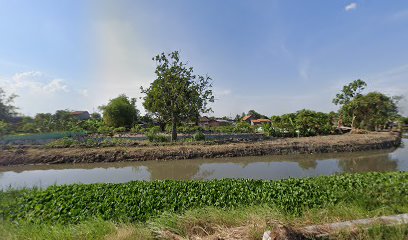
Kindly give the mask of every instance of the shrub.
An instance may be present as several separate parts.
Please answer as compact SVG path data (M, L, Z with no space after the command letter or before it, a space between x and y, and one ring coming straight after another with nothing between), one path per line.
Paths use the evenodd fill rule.
M205 139L205 134L204 136L203 132L199 131L195 133L192 137L194 141L204 141Z
M104 126L100 126L97 131L100 135L101 134L113 135L113 130L114 128L103 125Z
M156 126L149 128L148 132L145 134L149 141L152 142L168 142L170 139L166 136L162 134L160 134L160 127Z
M57 148L67 148L75 146L79 144L79 141L76 140L72 138L67 137L63 137L65 138L58 139L51 142L47 144L46 143L46 147Z
M143 127L139 125L137 124L133 126L130 131L131 131L131 132L136 134L137 133L142 133L144 132L144 128L141 128Z
M126 132L126 128L124 127L116 127L118 128L114 128L113 131L115 133L122 133Z

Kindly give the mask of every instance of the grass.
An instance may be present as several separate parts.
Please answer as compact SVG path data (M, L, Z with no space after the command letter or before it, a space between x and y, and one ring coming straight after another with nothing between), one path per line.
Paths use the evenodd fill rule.
M145 223L115 223L111 221L95 220L88 220L78 224L57 225L51 224L35 224L26 222L14 223L6 221L0 222L0 235L5 239L110 239L155 239L160 238L162 232L168 231L184 238L204 237L209 235L218 236L224 236L234 233L242 236L246 239L259 239L264 231L272 229L275 223L279 223L293 227L300 227L309 225L320 224L386 215L398 214L390 208L381 207L371 210L355 205L338 205L321 209L306 210L302 215L297 217L288 215L281 211L267 206L260 206L244 207L228 211L213 207L201 208L188 211L183 214L176 214L170 213L164 214ZM408 225L401 225L391 227L376 225L371 228L352 232L342 232L334 236L337 239L403 239L408 237Z

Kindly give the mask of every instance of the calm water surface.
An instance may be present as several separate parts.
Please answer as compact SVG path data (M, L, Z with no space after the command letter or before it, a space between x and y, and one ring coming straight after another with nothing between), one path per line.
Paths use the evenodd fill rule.
M55 184L90 183L119 183L137 180L144 180L148 181L162 179L205 179L238 178L269 179L273 180L294 177L298 178L347 172L351 173L358 172L381 171L408 171L408 146L408 139L404 139L401 147L394 150L387 150L352 153L324 154L279 156L269 156L215 159L201 159L166 161L149 161L145 162L74 164L35 166L0 167L0 189L11 187L15 188L28 187L45 187Z

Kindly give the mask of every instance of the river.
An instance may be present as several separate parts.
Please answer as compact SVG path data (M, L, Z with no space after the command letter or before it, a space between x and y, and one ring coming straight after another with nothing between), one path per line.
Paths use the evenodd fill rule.
M110 163L73 164L25 166L0 167L0 189L30 187L45 187L55 184L90 183L120 183L137 180L151 181L152 180L171 179L184 180L189 179L206 180L211 179L234 178L269 179L274 180L292 177L297 178L343 173L393 171L408 171L408 139L403 139L403 144L398 149L348 153L322 154L300 155L266 156L232 158L183 160Z

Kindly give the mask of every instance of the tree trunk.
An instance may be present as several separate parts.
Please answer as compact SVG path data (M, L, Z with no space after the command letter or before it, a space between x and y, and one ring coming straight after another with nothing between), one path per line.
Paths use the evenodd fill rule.
M173 142L177 141L177 122L175 117L173 115L172 124L172 130L171 141Z
M355 116L353 111L352 119L351 128L354 129L354 124L356 116Z

